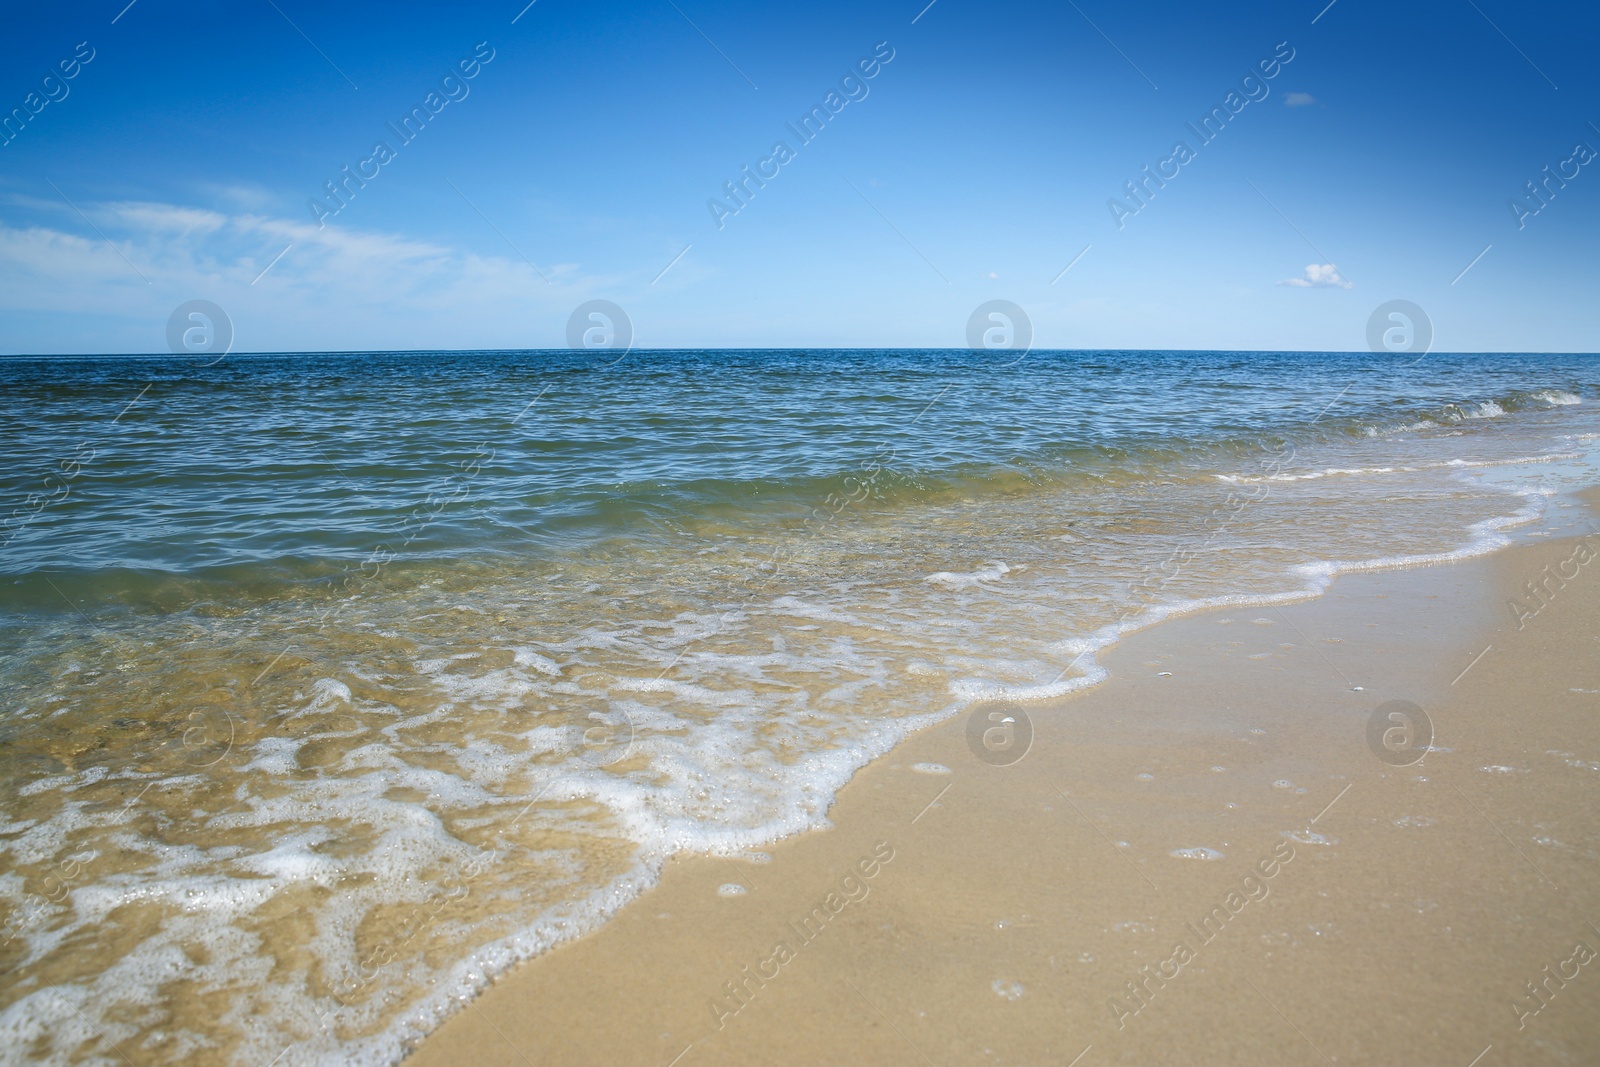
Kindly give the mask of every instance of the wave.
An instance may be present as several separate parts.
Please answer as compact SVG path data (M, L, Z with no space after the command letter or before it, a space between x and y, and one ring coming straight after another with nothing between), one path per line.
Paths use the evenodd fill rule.
M1546 453L1536 455L1482 460L1452 459L1436 463L1407 466L1393 466L1350 468L1332 468L1295 474L1280 474L1261 476L1226 474L1214 475L1218 480L1231 484L1243 484L1274 481L1305 481L1344 476L1365 476L1404 473L1416 473L1429 470L1488 468L1548 463L1563 460L1586 458L1587 453L1566 451Z

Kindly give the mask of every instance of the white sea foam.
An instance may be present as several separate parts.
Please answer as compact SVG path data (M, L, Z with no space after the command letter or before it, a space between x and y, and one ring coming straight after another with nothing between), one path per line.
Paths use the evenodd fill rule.
M562 668L559 663L529 648L519 648L514 650L514 662L516 666L526 668L530 667L544 674L555 677L561 676Z
M1473 469L1548 463L1554 461L1586 458L1587 453L1567 451L1515 457L1478 460L1455 458L1444 461L1407 466L1383 466L1352 468L1330 468L1318 471L1260 476L1232 474L1219 474L1214 477L1228 484L1248 484L1266 482L1287 482L1306 481L1343 476L1364 476L1403 473L1416 473L1429 470L1469 468Z
M923 581L953 589L962 589L987 583L998 581L1010 572L1011 568L1003 561L994 561L972 572L955 572L941 571L926 576Z

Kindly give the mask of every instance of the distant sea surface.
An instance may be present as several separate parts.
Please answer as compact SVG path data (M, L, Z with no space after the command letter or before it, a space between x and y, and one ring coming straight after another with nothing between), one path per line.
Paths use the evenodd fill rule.
M1491 552L1560 493L1599 480L1600 356L1150 352L806 351L608 353L489 352L234 356L214 364L171 358L0 359L0 649L0 1055L67 1063L387 1064L508 965L589 929L648 887L676 850L754 857L765 843L820 825L842 783L913 730L993 700L1039 705L1100 680L1096 653L1134 627L1213 604L1277 603L1318 593L1339 572Z

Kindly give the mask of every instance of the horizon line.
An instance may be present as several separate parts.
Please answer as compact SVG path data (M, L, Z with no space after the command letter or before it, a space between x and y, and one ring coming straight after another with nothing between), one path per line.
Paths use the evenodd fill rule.
M230 352L215 358L209 353L133 352L47 353L0 353L0 359L208 359L215 365L226 359L291 356L425 355L444 354L511 354L604 355L616 349L579 350L563 347L540 348L434 348L318 349ZM1008 349L978 350L963 346L803 346L675 346L625 349L619 358L638 353L828 352L878 352L971 353L978 356L990 352L999 357L1017 351ZM1104 347L1066 348L1035 347L1024 350L1017 358L1046 353L1281 354L1286 355L1357 355L1401 359L1412 353L1391 353L1357 349L1113 348ZM1474 350L1430 351L1419 357L1472 355L1525 356L1533 355L1600 356L1600 350Z

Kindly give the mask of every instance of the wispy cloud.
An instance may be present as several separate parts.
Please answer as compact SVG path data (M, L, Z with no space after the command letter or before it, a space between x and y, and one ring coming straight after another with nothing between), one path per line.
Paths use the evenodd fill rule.
M577 304L596 295L612 295L629 281L585 275L574 264L547 266L548 284L522 260L383 233L254 213L226 213L181 205L141 202L81 203L87 218L106 235L106 241L62 211L45 210L32 225L0 221L0 310L44 313L35 336L8 338L6 351L72 350L65 324L89 315L102 324L101 343L122 336L122 351L161 351L167 314L183 300L202 298L219 303L235 321L238 351L386 347L542 346L560 343L566 315ZM56 347L51 321L62 323L62 347ZM290 245L292 249L263 276L263 269Z
M1343 277L1334 264L1310 264L1305 267L1304 277L1279 280L1276 285L1306 288L1317 288L1330 287L1346 289L1354 288L1354 284Z
M1303 92L1291 92L1285 95L1285 105L1291 107L1296 107L1309 106L1316 103L1315 97L1311 94Z

